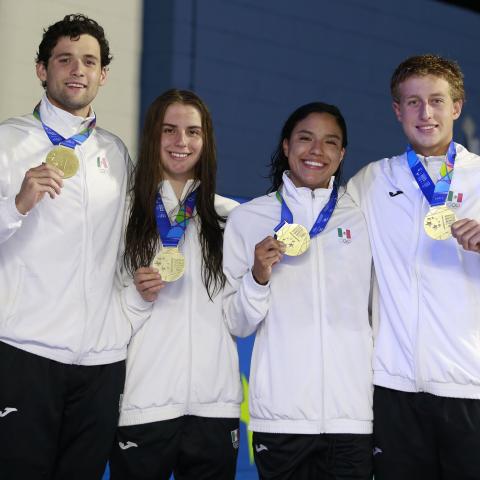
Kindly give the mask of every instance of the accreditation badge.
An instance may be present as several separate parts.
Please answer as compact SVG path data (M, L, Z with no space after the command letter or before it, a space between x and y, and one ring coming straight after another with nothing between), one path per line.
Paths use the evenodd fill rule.
M310 245L310 236L308 231L303 225L292 223L285 223L276 233L276 239L286 245L285 255L290 256L298 256L307 251Z
M435 240L445 240L451 238L451 226L456 220L455 213L445 205L441 205L439 206L431 207L425 217L424 222L424 229L428 236Z
M185 258L184 256L177 247L163 247L160 251L154 258L151 266L159 270L162 280L166 282L172 282L177 280L183 276L185 269Z
M50 151L47 155L45 162L50 165L54 166L60 169L64 174L63 178L69 178L74 176L77 172L79 168L79 160L77 156L72 148L61 146L57 146Z

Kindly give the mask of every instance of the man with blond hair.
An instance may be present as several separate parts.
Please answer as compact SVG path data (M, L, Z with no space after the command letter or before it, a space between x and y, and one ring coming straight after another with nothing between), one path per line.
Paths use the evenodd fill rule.
M399 65L392 76L391 85L394 112L402 126L408 143L405 153L373 163L363 168L349 183L348 190L363 210L367 221L375 267L373 317L375 337L374 370L374 460L376 480L477 479L480 474L480 311L480 204L478 187L480 183L480 158L453 140L453 124L460 116L465 97L462 72L456 62L434 55L422 55L409 58Z

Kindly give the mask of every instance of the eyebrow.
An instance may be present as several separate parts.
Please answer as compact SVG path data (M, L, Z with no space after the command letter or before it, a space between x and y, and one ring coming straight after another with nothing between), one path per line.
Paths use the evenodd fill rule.
M313 132L305 129L303 129L298 131L297 130L296 134L306 134L313 135ZM335 138L339 140L341 140L341 137L337 134L332 134L334 133L325 135L325 137L331 138Z
M447 94L439 92L437 93L433 93L428 95L429 99L431 97L445 97L449 94ZM413 94L403 97L406 99L417 98L421 98L421 95L417 94Z
M72 53L68 52L60 52L53 56L53 58L66 57L72 57L73 55ZM96 55L90 54L82 55L83 59L84 58L94 59L98 61L99 59Z
M178 127L178 125L173 124L164 122L163 124L162 122L162 126ZM202 130L201 129L203 128L200 126L193 125L185 127L188 128L194 128Z

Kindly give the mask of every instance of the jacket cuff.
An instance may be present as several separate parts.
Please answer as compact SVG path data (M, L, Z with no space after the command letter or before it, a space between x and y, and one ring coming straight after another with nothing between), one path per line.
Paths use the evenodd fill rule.
M267 297L270 292L270 281L264 285L258 283L253 276L251 268L245 276L244 279L245 292L250 296L251 295L257 298Z
M124 302L128 310L134 310L142 312L147 312L153 308L153 302L149 302L144 300L138 292L134 284L131 283L123 289L122 294Z

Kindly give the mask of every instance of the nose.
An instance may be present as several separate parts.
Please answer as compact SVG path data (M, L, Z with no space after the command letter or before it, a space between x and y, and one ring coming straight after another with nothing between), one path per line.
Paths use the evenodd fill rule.
M312 145L311 146L311 153L316 155L320 155L322 152L322 150L321 141L317 140L319 141L313 141Z
M74 57L70 63L72 76L73 75L78 76L82 76L84 75L82 65L82 63L80 59L75 59Z
M181 130L179 130L176 140L177 145L180 146L185 147L187 144L187 139L186 132Z
M426 102L422 104L421 108L421 112L420 112L422 121L423 120L429 120L427 119L431 118L431 107L428 102Z

